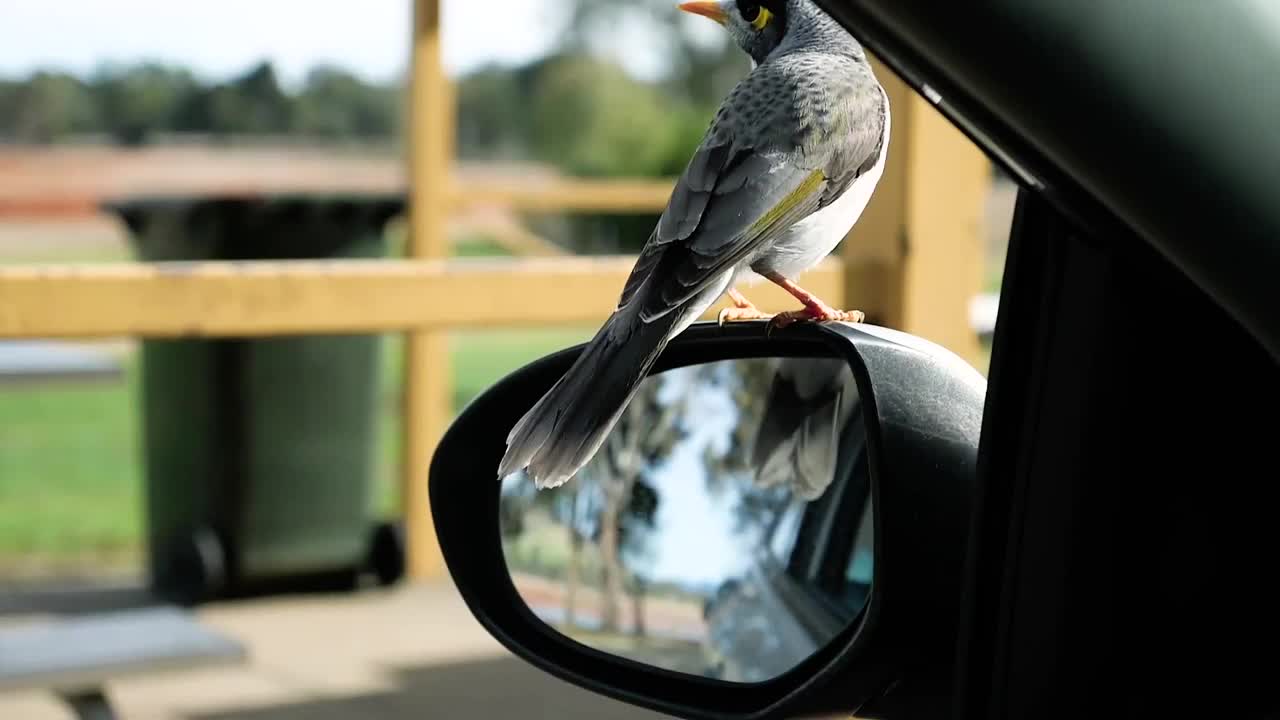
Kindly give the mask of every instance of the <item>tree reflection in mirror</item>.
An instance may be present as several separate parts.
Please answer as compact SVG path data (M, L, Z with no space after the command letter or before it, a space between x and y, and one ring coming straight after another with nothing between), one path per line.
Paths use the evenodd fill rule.
M567 485L539 492L521 471L503 480L500 511L505 557L514 585L530 609L556 631L596 650L667 670L739 683L765 682L797 666L855 621L867 601L872 575L872 526L863 414L854 377L846 361L832 358L773 357L727 360L672 369L647 378L596 455Z

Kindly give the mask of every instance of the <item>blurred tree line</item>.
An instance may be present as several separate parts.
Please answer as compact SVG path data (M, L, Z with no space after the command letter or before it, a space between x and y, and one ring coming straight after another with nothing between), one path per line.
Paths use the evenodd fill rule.
M393 137L399 130L400 87L371 84L333 65L313 68L297 93L283 91L272 64L263 62L227 82L205 83L183 68L148 62L134 65L106 65L85 79L61 72L39 71L24 79L0 79L0 137L11 142L38 144L52 143L79 135L106 135L119 144L131 146L144 144L156 133L185 133L215 135L300 135L334 139L341 138L379 139Z
M730 87L750 69L750 61L718 28L678 10L673 0L572 0L568 21L555 53L521 68L489 67L464 77L457 88L458 116L457 146L460 158L490 160L525 159L549 164L572 176L669 178L680 174ZM657 214L616 214L601 213L526 217L533 230L580 253L634 253L645 242L657 220ZM657 43L653 50L668 63L657 80L640 80L628 74L609 47L626 33ZM701 23L713 30L709 42L690 31Z
M465 75L457 81L457 151L461 160L545 163L576 177L671 177L680 173L729 87L750 68L747 57L721 37L702 42L689 30L703 21L676 10L673 0L568 0L568 19L553 53L521 67L490 66ZM99 135L126 146L144 145L159 134L177 133L218 136L290 136L322 140L367 140L399 145L403 135L406 93L403 83L372 84L337 66L316 66L293 93L284 90L271 63L261 63L224 82L204 82L183 68L150 63L105 66L86 78L46 70L22 79L0 79L0 142L53 143L78 136ZM633 252L645 241L657 218L650 213L527 217L532 229L579 252ZM630 75L610 52L617 40L627 34L652 39L655 53L668 61L659 78L643 80Z

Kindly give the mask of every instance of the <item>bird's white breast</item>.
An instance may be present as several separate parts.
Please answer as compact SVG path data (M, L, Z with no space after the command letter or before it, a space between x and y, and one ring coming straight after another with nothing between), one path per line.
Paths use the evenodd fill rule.
M885 104L885 122L879 154L873 167L856 179L836 201L798 222L775 243L750 261L751 268L741 267L734 282L754 283L760 279L756 272L775 272L794 281L802 273L822 261L847 235L867 206L882 175L888 151L890 134L889 106Z

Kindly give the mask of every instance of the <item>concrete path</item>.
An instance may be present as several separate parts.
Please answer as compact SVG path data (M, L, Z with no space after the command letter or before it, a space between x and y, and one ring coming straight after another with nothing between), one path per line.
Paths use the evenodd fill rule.
M196 613L207 623L247 644L251 658L244 667L184 672L116 683L108 690L124 720L405 720L518 718L522 720L584 718L596 720L645 720L665 717L587 693L513 658L476 623L450 585L406 586L389 592L374 590L352 595L294 597L210 605ZM48 695L24 693L0 696L0 718L7 720L70 720L71 714Z

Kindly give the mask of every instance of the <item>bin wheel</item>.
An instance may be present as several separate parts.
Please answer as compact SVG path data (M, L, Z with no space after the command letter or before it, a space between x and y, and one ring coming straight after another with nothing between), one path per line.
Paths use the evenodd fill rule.
M374 527L371 537L367 562L369 570L374 574L380 586L386 587L394 584L403 577L406 567L406 555L402 528L399 523L383 522Z
M177 602L186 605L194 605L213 598L223 592L227 583L226 553L224 545L215 532L206 527L199 527L189 533L180 536L169 546L162 570L163 580L162 592Z

